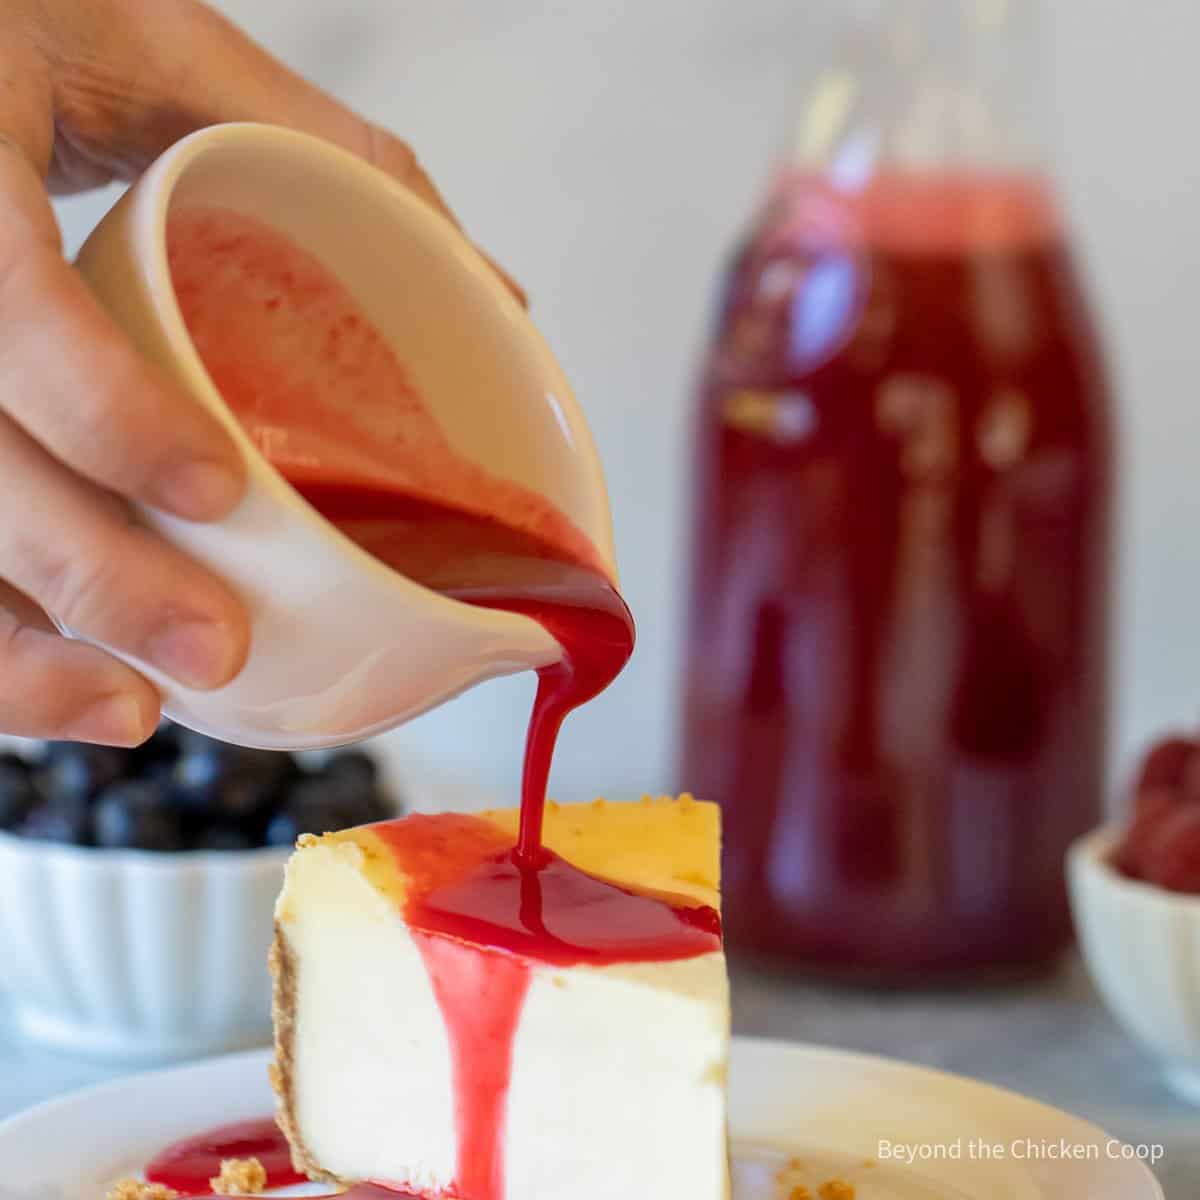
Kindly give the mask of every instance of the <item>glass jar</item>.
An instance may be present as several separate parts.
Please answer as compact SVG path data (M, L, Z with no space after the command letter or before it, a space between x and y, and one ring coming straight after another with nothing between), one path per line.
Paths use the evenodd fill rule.
M1071 937L1062 863L1067 843L1100 819L1105 724L1110 407L1097 341L1037 136L1044 113L1035 83L1036 5L1030 0L896 0L859 9L836 60L818 77L759 217L731 265L698 398L693 535L680 783L724 806L726 927L731 947L780 963L901 983L1025 970L1051 963Z

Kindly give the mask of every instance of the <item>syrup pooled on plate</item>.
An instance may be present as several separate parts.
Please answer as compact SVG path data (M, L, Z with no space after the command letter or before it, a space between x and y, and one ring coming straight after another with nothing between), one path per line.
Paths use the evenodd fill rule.
M309 1182L292 1167L290 1145L272 1117L263 1117L222 1126L181 1140L160 1151L144 1169L146 1180L169 1188L182 1197L207 1197L211 1200L224 1200L212 1192L210 1182L221 1174L223 1163L230 1159L256 1158L266 1171L266 1190L271 1191ZM340 1200L395 1200L407 1194L372 1184L362 1184L336 1193Z
M686 958L720 949L720 923L716 912L663 894L645 894L587 875L543 847L541 835L547 779L558 730L565 715L606 688L628 660L635 640L632 619L592 543L543 498L458 456L447 441L388 344L344 286L319 261L258 220L220 209L200 208L176 211L167 232L171 266L183 319L216 386L266 456L309 503L373 556L421 584L464 602L523 614L541 623L562 647L561 659L540 671L524 759L520 832L516 846L481 820L447 815L372 826L408 878L417 880L404 904L445 1020L454 1066L459 1151L455 1194L463 1200L499 1200L503 1195L503 1130L512 1048L533 963L608 963Z
M738 1200L788 1200L797 1195L843 1200L886 1194L896 1200L966 1200L963 1194L944 1185L930 1185L904 1169L890 1168L871 1159L806 1149L800 1159L780 1149L734 1144L731 1156L732 1195ZM327 1196L339 1200L419 1200L410 1192L365 1182ZM273 1129L272 1154L287 1155L287 1141L269 1117L245 1124ZM220 1172L220 1158L210 1157L205 1166L196 1158L197 1169L206 1169L213 1178ZM202 1134L178 1145L191 1145L214 1139L212 1134ZM211 1200L227 1200L212 1196L205 1181L204 1191L179 1193L183 1195L206 1195ZM155 1162L173 1155L175 1146L162 1151ZM269 1182L268 1191L285 1184Z
M145 1168L146 1179L170 1188L183 1196L211 1196L210 1180L220 1175L222 1160L257 1158L267 1173L267 1188L280 1188L307 1181L306 1177L296 1172L292 1165L290 1146L271 1117L225 1125L177 1142L160 1152Z

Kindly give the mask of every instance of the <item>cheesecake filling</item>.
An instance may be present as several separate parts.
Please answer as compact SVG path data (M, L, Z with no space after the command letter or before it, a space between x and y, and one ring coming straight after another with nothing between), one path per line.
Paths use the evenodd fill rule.
M381 842L392 862L372 847L376 881L385 881L390 865L406 883L402 914L422 958L445 1025L452 1062L457 1150L454 1195L474 1200L501 1200L504 1195L506 1108L513 1067L513 1047L534 969L539 967L606 966L625 963L657 963L694 958L721 950L720 917L715 909L684 896L616 884L583 871L543 846L531 857L508 845L504 833L482 819L459 815L417 816L351 831L359 845Z
M720 1200L727 1198L724 1071L728 1050L728 989L718 913L718 813L712 804L644 797L642 802L547 806L545 848L535 865L515 852L521 814L516 808L473 815L421 815L301 841L278 906L276 951L277 1085L281 1123L308 1174L344 1185L366 1180L423 1197L487 1200L624 1193Z

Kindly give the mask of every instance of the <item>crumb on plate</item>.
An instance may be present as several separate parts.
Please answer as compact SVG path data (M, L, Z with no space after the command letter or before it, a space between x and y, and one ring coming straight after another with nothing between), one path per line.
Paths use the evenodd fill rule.
M855 1200L856 1190L853 1185L844 1181L835 1179L823 1183L818 1190L819 1200Z
M807 1186L799 1185L794 1187L789 1191L787 1200L812 1200L811 1193Z
M176 1200L178 1192L162 1184L148 1182L131 1178L125 1178L114 1183L106 1192L106 1200Z
M219 1175L209 1181L212 1192L224 1195L256 1195L265 1189L267 1182L267 1173L260 1160L256 1156L243 1159L233 1158L222 1160Z

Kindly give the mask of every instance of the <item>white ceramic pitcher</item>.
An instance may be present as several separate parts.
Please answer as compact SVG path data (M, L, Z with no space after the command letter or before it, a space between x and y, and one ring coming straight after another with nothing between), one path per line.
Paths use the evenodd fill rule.
M142 507L138 517L228 581L247 603L253 623L249 660L234 681L210 693L184 688L141 661L132 663L160 688L169 717L219 738L257 747L299 749L341 744L390 728L488 678L549 664L560 647L540 625L525 616L477 608L445 598L401 576L362 551L301 499L257 450L212 384L182 322L168 268L164 225L174 204L214 204L260 218L315 255L347 287L392 345L456 451L493 472L543 494L591 538L615 581L611 521L603 476L590 432L557 362L522 308L452 225L388 176L341 150L295 131L253 124L230 124L199 131L168 150L106 216L80 252L76 265L98 298L139 347L228 425L248 465L249 489L242 504L222 522L202 526Z

